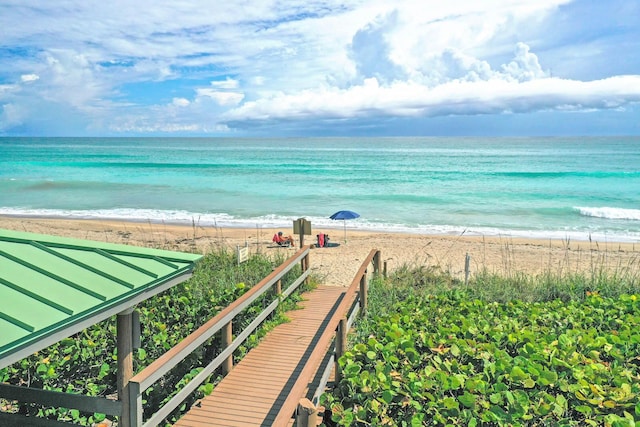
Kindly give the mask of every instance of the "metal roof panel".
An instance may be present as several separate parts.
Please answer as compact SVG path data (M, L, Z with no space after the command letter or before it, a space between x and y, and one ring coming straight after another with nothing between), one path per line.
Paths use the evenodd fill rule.
M51 344L57 339L70 335L87 326L98 322L187 278L200 255L115 244L4 230L0 229L0 344L0 368Z

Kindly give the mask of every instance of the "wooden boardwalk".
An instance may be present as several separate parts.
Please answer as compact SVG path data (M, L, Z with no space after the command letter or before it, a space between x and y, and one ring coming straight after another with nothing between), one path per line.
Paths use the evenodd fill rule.
M316 289L304 294L303 309L288 312L291 322L278 326L267 335L258 346L250 351L216 387L211 394L195 404L174 426L182 427L223 426L272 426L274 421L321 334L344 296L346 288L325 286L320 286ZM303 396L295 397L296 401Z

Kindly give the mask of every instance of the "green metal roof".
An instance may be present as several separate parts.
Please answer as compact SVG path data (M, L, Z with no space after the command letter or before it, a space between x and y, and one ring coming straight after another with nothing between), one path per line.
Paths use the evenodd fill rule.
M189 278L194 264L202 255L130 246L12 231L0 229L0 369L79 331L126 309Z

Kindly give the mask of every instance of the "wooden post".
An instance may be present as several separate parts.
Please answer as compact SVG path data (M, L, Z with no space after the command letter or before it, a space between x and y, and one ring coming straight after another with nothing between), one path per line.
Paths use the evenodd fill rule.
M383 277L386 278L387 278L387 261L385 260L383 264Z
M141 340L141 330L140 315L139 311L134 309L132 313L132 349L138 349L142 347Z
M127 418L129 423L128 426L141 426L143 423L143 414L142 395L140 389L140 384L135 382L129 382L128 389L129 387L129 412L127 413L123 411L122 418ZM125 421L119 421L122 423Z
M307 398L303 398L298 402L296 421L296 426L301 427L307 427L312 426L314 427L320 424L321 418L319 417L319 413L318 408Z
M275 286L275 290L276 296L278 299L282 293L282 280L280 279L276 282Z
M310 267L310 255L308 251L304 258L304 264L303 273L307 271ZM304 282L305 284L309 284L309 278L308 275Z
M117 384L118 400L122 402L122 417L120 417L120 425L123 427L137 427L130 424L129 414L130 398L129 381L133 376L133 314L134 308L132 307L117 315Z
M339 323L336 333L335 356L335 382L337 383L341 381L342 377L342 370L338 362L339 358L346 352L347 334L347 318L342 318Z
M298 223L300 223L300 236L299 240L300 242L300 246L298 247L302 248L304 245L304 238L306 230L305 229L305 222L306 221L302 220Z
M362 316L366 315L367 305L367 281L366 272L365 270L365 274L361 276L360 281L360 285L359 289L360 295L360 311L361 309L360 315Z
M221 339L223 348L227 348L233 342L232 335L232 321L229 321L221 330L222 334ZM223 361L222 366L223 375L226 376L233 368L233 353L228 358Z
M467 252L465 258L465 286L469 285L468 284L468 280L470 272L470 256Z
M380 273L381 260L380 253L381 255L380 251L377 251L373 259L374 271L374 275L379 275Z

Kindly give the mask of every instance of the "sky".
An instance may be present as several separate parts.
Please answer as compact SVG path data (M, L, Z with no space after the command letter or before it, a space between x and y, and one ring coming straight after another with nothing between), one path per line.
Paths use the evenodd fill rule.
M0 136L226 136L230 137L317 136L640 135L640 1L636 0L251 0L169 0L81 0L0 0Z

